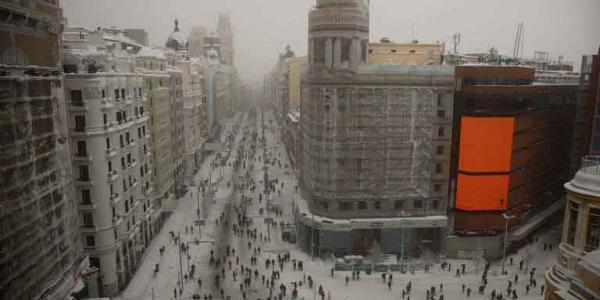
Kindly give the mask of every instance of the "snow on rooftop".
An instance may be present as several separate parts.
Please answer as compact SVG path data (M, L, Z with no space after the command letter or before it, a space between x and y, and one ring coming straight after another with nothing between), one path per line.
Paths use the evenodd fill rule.
M142 47L136 56L139 57L149 57L161 59L166 59L162 51L156 49L152 49L147 47Z

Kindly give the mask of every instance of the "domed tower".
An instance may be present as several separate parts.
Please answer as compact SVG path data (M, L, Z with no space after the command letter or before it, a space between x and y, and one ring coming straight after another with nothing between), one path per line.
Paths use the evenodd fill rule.
M365 0L317 0L317 5L309 14L309 60L312 71L325 69L340 70L353 70L356 66L367 63L369 36L369 8Z
M175 25L174 30L169 36L165 45L168 48L170 48L176 51L183 51L187 50L188 45L185 36L182 32L180 32L178 24L178 20L175 20L174 23Z

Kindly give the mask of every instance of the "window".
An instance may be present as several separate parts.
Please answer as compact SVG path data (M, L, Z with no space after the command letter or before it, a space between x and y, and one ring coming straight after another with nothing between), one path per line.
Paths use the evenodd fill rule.
M108 119L107 114L103 114L103 124L106 125L108 124Z
M114 92L115 99L118 100L119 98L119 89L115 89Z
M128 175L129 188L130 187L134 184L133 183L132 176L130 175Z
M112 183L109 185L109 189L110 195L113 195L114 193L114 187Z
M75 116L74 115L75 125L75 132L85 132L86 124L85 116L79 115Z
M404 201L400 200L396 200L394 203L394 209L396 210L403 209L404 207Z
M440 163L436 163L435 168L435 173L438 174L442 173L442 164Z
M119 111L117 112L116 113L116 119L118 123L119 124L123 123L122 122L121 112Z
M567 243L574 246L574 242L577 228L577 224L579 208L579 204L574 202L570 202L569 213L569 218L567 232Z
M414 208L417 209L421 209L423 206L423 201L421 200L414 200L413 203Z
M93 236L87 235L89 236L85 236L86 244L87 247L95 247L95 237Z
M375 201L374 204L375 209L381 209L381 202L379 201Z
M398 51L396 49L392 49L391 52L391 53L395 53Z
M81 190L81 204L84 205L91 205L91 194L89 189L83 189L85 190Z
M344 202L338 202L338 209L341 211L345 211L352 210L353 207L352 202L346 201L342 201Z
M367 209L367 205L365 201L359 201L358 204L358 209L361 210Z
M107 162L108 170L109 173L112 172L112 162L110 161Z
M445 110L438 110L437 113L437 117L440 118L445 118L446 116Z
M120 147L123 148L124 146L124 144L123 135L119 135L120 143Z
M101 90L102 96L102 98L106 98L106 93L105 89L103 89Z
M138 139L141 139L142 137L142 132L140 127L138 127L137 130L138 135Z
M414 50L410 50L409 52L410 54L414 54L417 52Z
M139 108L136 106L134 109L134 113L137 118L139 114Z
M439 155L443 155L444 153L444 146L442 145L438 145L436 148L436 154Z
M106 148L108 151L111 147L110 139L108 136L106 139Z
M142 132L145 137L146 134L146 130L145 126L142 126Z
M83 216L82 220L83 224L83 226L88 227L93 227L94 225L93 216L92 212L85 212L81 215Z
M144 114L144 108L142 107L139 108L140 114L140 116L143 116Z
M144 173L144 168L142 165L140 168L140 177L143 177Z
M131 154L127 154L127 163L130 164L132 160L131 159Z
M125 158L123 157L121 157L121 165L123 170L125 170L126 166L125 168Z
M440 192L441 190L441 184L434 184L433 188L435 192Z
M144 143L143 148L144 155L145 154L147 154L147 147Z
M588 224L586 241L585 248L586 251L592 251L596 249L600 246L600 208L595 208L591 207L588 220Z
M130 143L130 133L128 132L126 132L126 137L125 139L127 144L129 145Z
M121 98L123 98L124 100L125 96L125 89L123 88L121 88Z
M439 202L438 200L434 200L433 202L432 200L432 208L436 210L439 209Z
M443 127L439 127L438 130L438 137L444 137L445 133L444 134L445 128Z
M79 181L83 181L85 182L89 181L89 171L88 166L82 165L83 166L79 166Z
M77 141L77 156L82 157L87 156L87 152L86 141Z
M122 116L124 121L127 122L127 115L126 111L122 111Z
M125 193L127 190L127 184L125 179L122 180L123 193Z
M80 106L78 107L84 106L82 92L81 90L72 90L71 93L71 104L74 106Z

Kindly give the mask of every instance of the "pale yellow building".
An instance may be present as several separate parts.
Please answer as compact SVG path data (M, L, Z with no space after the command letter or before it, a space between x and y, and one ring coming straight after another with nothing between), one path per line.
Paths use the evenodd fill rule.
M369 43L368 60L368 64L380 65L383 64L406 65L440 65L442 61L444 49L444 45L438 43L432 44L410 43L394 43L384 38L378 43Z
M204 94L203 91L203 77L195 71L192 67L191 61L187 60L179 60L176 64L177 68L182 71L182 87L184 103L184 129L185 143L184 152L186 183L193 184L193 177L199 169L201 164L202 158L203 138L202 140L204 126L203 103Z
M288 74L289 108L292 109L299 109L300 105L300 86L301 74L302 66L308 63L308 56L301 56L299 57L292 57L286 59Z
M170 76L166 70L167 66L166 59L161 51L147 48L143 48L138 54L136 58L136 64L138 71L144 75L145 93L148 99L146 109L150 116L150 131L151 141L150 145L153 163L153 179L152 198L158 215L164 210L163 205L167 203L174 203L174 178L175 164L172 155L172 149L170 107L170 93L169 84Z

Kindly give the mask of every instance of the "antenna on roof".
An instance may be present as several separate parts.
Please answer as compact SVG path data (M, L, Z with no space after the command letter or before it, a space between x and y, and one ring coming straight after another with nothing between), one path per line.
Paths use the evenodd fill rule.
M457 32L457 33L454 34L452 38L453 38L453 48L454 54L457 54L457 48L461 41L461 34Z

